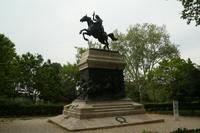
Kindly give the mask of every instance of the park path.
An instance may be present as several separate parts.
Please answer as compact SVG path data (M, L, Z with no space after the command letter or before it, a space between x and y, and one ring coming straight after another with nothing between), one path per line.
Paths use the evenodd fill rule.
M160 133L169 133L169 132L177 129L178 128L188 128L193 129L200 128L200 117L180 117L180 121L175 121L173 120L173 116L169 115L163 115L151 114L151 116L155 116L166 119L165 120L165 122L161 123L156 123L139 125L111 128L105 129L101 129L85 131L79 131L74 133L142 133L144 130L149 131L157 131ZM47 123L48 119L47 117L42 117L44 118L33 118L29 120L17 120L19 119L12 121L0 122L0 133L72 133L51 123Z

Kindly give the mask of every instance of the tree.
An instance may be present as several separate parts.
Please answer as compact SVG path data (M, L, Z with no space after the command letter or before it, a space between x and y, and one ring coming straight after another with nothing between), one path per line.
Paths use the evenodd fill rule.
M192 20L193 21L197 22L196 23L196 26L200 25L200 1L198 0L178 0L181 1L184 9L183 9L181 17L182 19L186 19L187 20L187 24L190 24Z
M57 102L70 102L76 98L76 83L78 79L78 69L76 66L69 63L67 65L61 66L61 64L57 63L51 63L50 59L46 61L38 71L36 77L37 75L37 79L36 84L37 82L39 93L40 91L39 98L45 101L56 103Z
M77 82L79 81L79 70L75 63L73 64L68 63L62 67L61 72L61 78L62 90L62 94L64 94L64 95L69 101L73 101L77 96L76 89Z
M87 49L88 48L80 47L75 47L77 52L76 55L76 63L78 64L80 61L82 55Z
M36 55L34 55L28 52L28 53L22 55L17 57L16 60L18 67L19 74L18 75L18 85L17 90L20 94L21 93L25 94L32 98L32 99L35 103L36 98L39 94L38 87L36 83L36 75L39 68L41 67L43 60L42 56L38 54Z
M188 61L186 61L180 58L175 58L171 59L163 60L158 67L151 71L148 75L149 82L152 86L148 89L158 92L159 90L163 95L168 95L166 100L170 101L171 100L175 100L184 101L188 100L188 98L192 99L193 98L199 98L200 96L200 72L194 65L189 58ZM158 99L155 99L158 101L159 99L161 97L157 97ZM155 94L158 95L158 94L159 93Z
M134 82L135 86L139 91L140 97L140 101L142 101L142 88L143 90L145 83L146 85L146 77L149 71L153 69L158 63L164 59L166 59L171 58L175 56L179 56L179 52L176 45L172 44L169 39L169 36L166 31L165 26L160 27L153 24L148 24L146 23L142 25L138 24L137 24L133 26L129 27L126 34L118 33L116 30L117 39L118 37L118 42L114 42L111 44L112 48L113 49L119 51L124 58L124 59L127 64L126 68L125 69L125 77L126 81L133 82Z
M0 93L1 91L0 96L7 96L9 97L14 96L15 92L14 90L15 88L15 79L14 74L15 70L15 66L13 65L15 57L16 57L15 47L14 43L9 40L10 39L6 37L2 34L0 34Z
M40 92L39 97L39 98L45 100L43 101L56 102L59 96L62 95L61 88L61 81L60 74L62 66L58 63L51 63L50 59L49 61L48 59L38 70L36 75L37 79L36 81L38 90Z

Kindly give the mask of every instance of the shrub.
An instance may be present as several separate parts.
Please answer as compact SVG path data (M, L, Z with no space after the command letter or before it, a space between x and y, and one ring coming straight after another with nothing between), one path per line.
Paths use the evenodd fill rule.
M144 104L146 110L150 112L161 114L173 114L173 104L171 103L155 103L157 104L151 103L147 103L149 104ZM179 106L179 114L183 116L200 116L200 103L180 103Z
M171 103L147 103L145 104L144 105L146 110L149 111L161 111L166 110L164 111L173 110L173 104ZM200 103L179 103L179 109L182 110L200 110Z
M157 104L153 103L149 103L151 104L144 104L145 109L148 111L154 111L167 110L172 110L173 108L172 103L155 103Z
M16 103L11 103L9 104L0 104L0 116L30 116L47 115L57 115L62 113L63 107L65 105L61 104L30 104L28 105Z
M178 128L178 129L172 132L169 133L200 133L200 129L188 129L184 128L182 129Z
M180 110L179 113L181 116L200 116L200 110L194 110L196 111L188 110ZM151 113L161 114L165 114L170 115L168 114L173 115L173 111L172 110L170 111L151 111Z

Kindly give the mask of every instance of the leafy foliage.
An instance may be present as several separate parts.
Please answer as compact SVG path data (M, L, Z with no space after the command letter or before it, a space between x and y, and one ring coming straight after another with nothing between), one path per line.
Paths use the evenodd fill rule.
M125 81L125 88L127 96L133 100L134 101L139 101L140 100L139 97L139 93L135 86L134 82L129 82Z
M182 128L184 129L178 128L178 129L172 132L169 133L200 133L200 129L190 129Z
M15 90L14 92L15 86L15 71L14 60L16 56L15 47L14 43L12 42L6 37L2 34L0 34L0 93L1 91L0 96L5 96L10 97L15 95Z
M37 83L38 90L40 93L39 97L45 101L49 101L54 102L55 99L56 101L56 97L60 94L61 84L61 79L59 75L61 70L61 65L58 63L51 63L51 61L49 60L46 62L38 69L37 73L36 77L37 75L36 85Z
M77 66L75 65L77 64L72 64L68 63L68 64L63 66L61 70L61 76L60 74L61 78L62 91L62 95L63 93L65 97L68 98L69 101L73 101L76 97L77 96L76 91L76 85L79 79L79 70Z
M43 57L38 54L34 55L28 52L19 56L16 55L14 45L11 41L2 34L0 34L0 88L1 94L0 92L0 97L12 97L19 96L25 98L30 97L34 103L39 96L43 101L56 102L68 102L73 100L76 96L76 82L78 79L78 68L74 65L69 63L66 65L62 66L58 63L53 63L49 60L43 64Z
M178 0L181 1L184 8L182 12L182 14L181 18L185 19L187 20L187 24L190 24L192 20L193 21L194 21L196 22L196 26L200 25L200 1L198 0Z
M200 93L200 87L199 89L200 83L200 72L194 65L189 58L188 61L186 61L180 58L174 58L170 60L163 60L158 67L153 70L148 74L149 84L152 85L148 88L150 89L157 92L161 92L163 89L168 95L168 100L170 100L174 99L184 101L188 101L188 97L189 98L191 99L196 98L200 99L199 95Z
M148 24L146 23L142 25L138 24L132 26L127 30L127 34L118 33L116 30L116 34L119 41L117 42L113 42L112 45L112 49L119 51L124 58L124 59L127 64L125 71L125 77L126 81L133 82L134 82L134 86L138 89L140 96L140 100L141 102L144 93L143 92L144 87L147 83L146 81L146 77L149 71L155 68L155 67L158 63L164 59L168 59L173 57L175 56L179 56L179 52L176 45L172 44L169 39L169 36L166 31L165 26L160 27L153 24Z
M82 55L87 49L88 48L79 47L75 47L77 51L76 58L76 63L78 64L80 61Z
M18 56L16 59L16 63L18 67L18 72L19 70L18 77L17 86L16 90L19 92L29 96L32 97L33 101L35 101L37 96L39 95L38 87L36 83L36 77L38 69L41 67L43 60L42 56L40 55L34 55L28 52L28 53L21 55L23 56Z
M44 63L37 73L37 83L39 90L40 94L39 97L45 101L54 102L69 102L75 99L76 97L76 83L78 76L78 69L76 66L69 63L66 65L62 66L58 63L51 63L51 61L49 59L48 61Z
M54 63L48 62L50 63L44 63L44 64L39 72L38 77L39 75L40 91L41 93L39 97L46 101L55 102L66 102L68 103L72 101L76 98L76 86L77 82L79 79L79 71L77 66L75 65L77 64L72 64L68 63L62 66L58 63ZM42 81L41 79L42 77Z

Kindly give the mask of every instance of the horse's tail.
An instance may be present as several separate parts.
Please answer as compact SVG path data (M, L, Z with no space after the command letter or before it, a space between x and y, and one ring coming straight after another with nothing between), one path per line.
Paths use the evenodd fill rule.
M108 36L114 41L118 40L117 37L116 39L113 33L108 34Z

